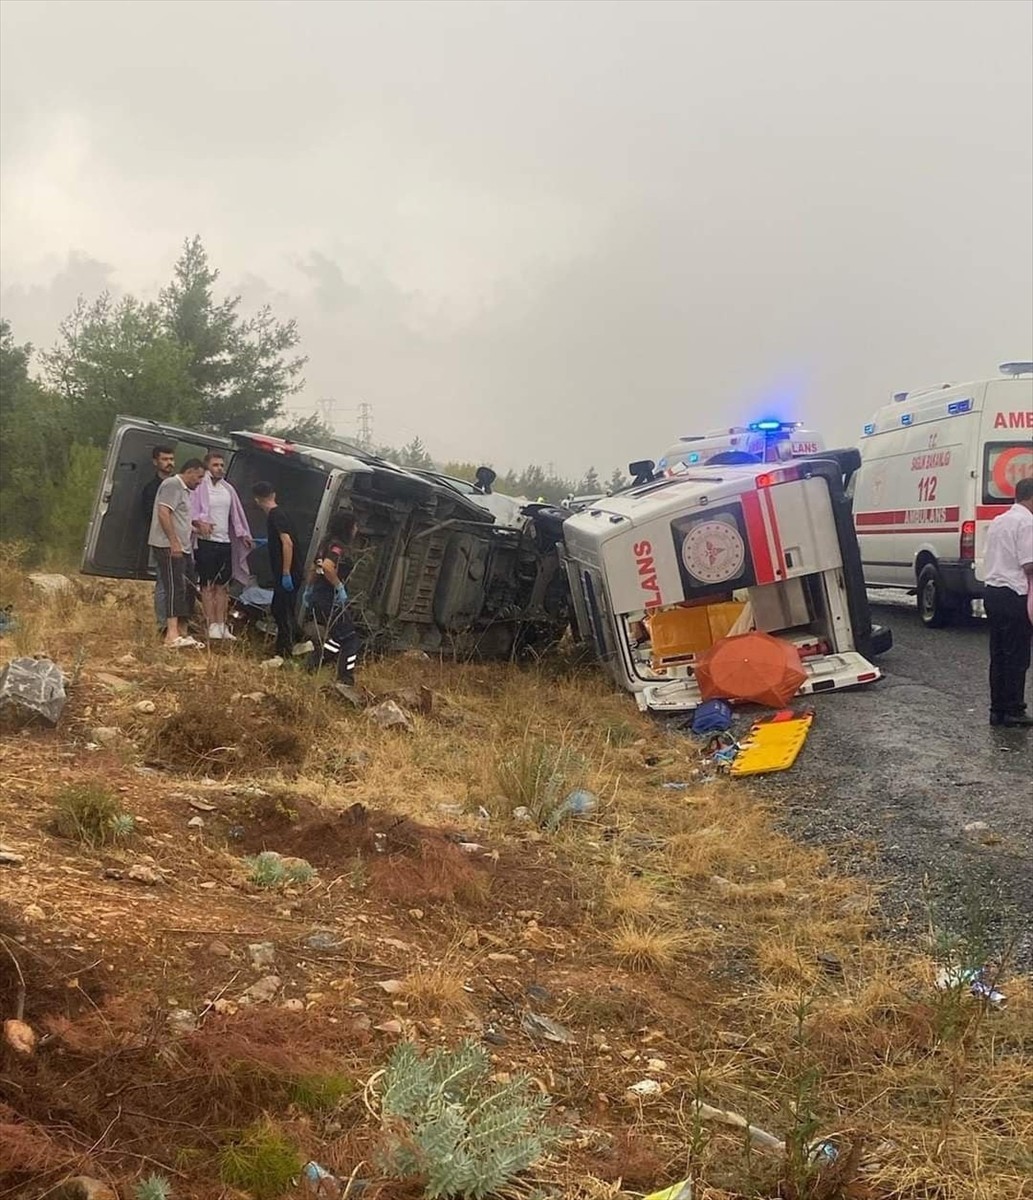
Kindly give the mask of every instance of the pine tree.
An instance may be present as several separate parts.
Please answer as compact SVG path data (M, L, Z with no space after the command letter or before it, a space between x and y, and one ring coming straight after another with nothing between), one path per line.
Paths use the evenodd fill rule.
M241 296L229 297L217 302L212 295L219 273L209 265L207 254L199 237L186 240L171 283L160 292L159 303L165 330L188 355L187 370L200 401L200 422L205 429L222 432L238 429L256 429L282 415L285 398L301 389L304 357L291 354L300 338L294 321L276 322L268 305L246 319L239 312Z

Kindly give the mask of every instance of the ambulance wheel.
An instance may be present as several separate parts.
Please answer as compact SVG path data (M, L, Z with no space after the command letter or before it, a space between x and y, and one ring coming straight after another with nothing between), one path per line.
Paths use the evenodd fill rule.
M943 628L952 622L954 612L938 569L931 563L927 563L919 572L917 584L917 594L919 614L923 624L928 628Z

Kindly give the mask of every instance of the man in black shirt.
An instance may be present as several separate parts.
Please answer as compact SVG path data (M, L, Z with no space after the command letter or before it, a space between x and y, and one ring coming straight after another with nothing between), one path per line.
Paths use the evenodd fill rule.
M296 535L290 518L278 507L276 493L272 484L263 481L253 484L252 493L257 505L267 516L268 552L274 583L271 611L277 626L276 653L286 661L290 659L298 634L295 618L295 594L303 580L303 568Z
M348 597L345 585L353 566L349 551L354 541L356 519L351 513L337 512L330 518L327 536L320 545L305 588L304 606L311 609L317 631L318 643L309 660L308 669L316 671L326 658L336 657L337 683L347 688L354 687L360 639L347 607Z
M159 444L152 448L153 476L144 487L141 493L141 514L144 518L141 566L145 570L149 567L151 559L151 549L149 543L149 535L151 528L157 491L161 483L172 476L175 471L175 451L173 445ZM166 591L162 574L159 570L156 575L154 599L155 614L159 629L164 632L168 616Z

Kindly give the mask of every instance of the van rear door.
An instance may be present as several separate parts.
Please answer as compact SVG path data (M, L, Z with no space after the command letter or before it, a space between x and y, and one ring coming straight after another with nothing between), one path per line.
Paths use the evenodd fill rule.
M226 438L127 416L118 416L115 420L103 472L90 518L81 567L81 573L114 578L149 578L149 553L147 545L149 522L141 507L142 492L153 476L152 451L154 446L165 443L175 447L177 467L190 458L201 457L210 449L223 450L229 459L233 444Z

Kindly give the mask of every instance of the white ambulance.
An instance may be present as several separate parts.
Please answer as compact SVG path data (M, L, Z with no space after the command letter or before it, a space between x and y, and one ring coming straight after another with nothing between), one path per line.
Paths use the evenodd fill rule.
M704 435L681 437L658 461L655 468L658 474L672 476L688 468L705 465L717 455L727 456L732 453L744 463L748 458L760 462L782 462L815 454L826 449L821 435L805 428L801 422L787 422L772 418L754 422L748 425L713 430Z
M802 695L869 683L882 677L868 657L890 647L889 630L873 631L846 486L861 460L857 450L844 450L784 465L734 464L697 468L672 478L659 478L604 499L565 521L563 554L578 630L620 685L635 693L640 708L661 712L691 712L702 700L693 672L696 661L716 640L743 627L764 630L797 646L807 678Z
M920 617L928 627L939 627L970 612L972 601L982 595L984 547L988 523L1013 503L1016 483L1023 477L1033 477L1033 362L1002 364L998 378L895 395L863 429L862 464L855 481L854 514L866 582L870 587L906 589L917 594Z

